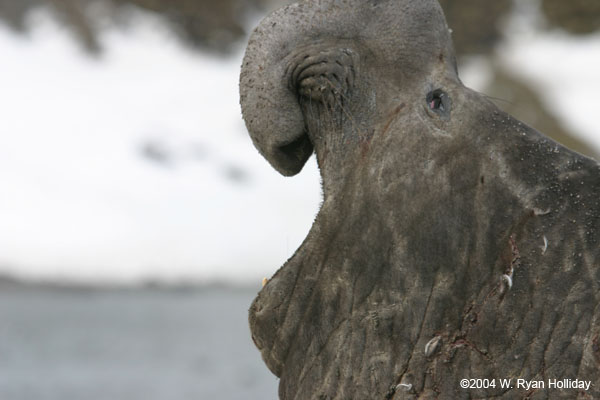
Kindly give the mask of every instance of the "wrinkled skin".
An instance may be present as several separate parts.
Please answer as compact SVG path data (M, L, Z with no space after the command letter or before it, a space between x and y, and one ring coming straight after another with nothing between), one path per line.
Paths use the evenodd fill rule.
M244 119L257 149L277 170L286 175L298 173L311 153L315 151L323 180L324 202L304 243L259 293L250 310L251 335L269 369L280 378L281 399L393 399L544 398L600 398L600 299L599 236L600 168L598 164L561 146L500 111L482 95L463 86L457 74L450 36L441 10L435 0L324 0L299 2L268 16L253 33L243 64L240 87ZM548 389L530 390L516 387L516 380L576 379L593 381L589 391ZM461 378L513 378L513 388L460 389Z

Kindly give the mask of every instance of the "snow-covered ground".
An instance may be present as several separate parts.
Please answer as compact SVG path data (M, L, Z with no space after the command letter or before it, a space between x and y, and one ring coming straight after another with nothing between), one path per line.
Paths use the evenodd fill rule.
M242 52L227 60L191 52L180 45L169 31L147 14L141 14L127 31L112 29L102 36L106 51L98 60L83 53L69 33L42 14L34 14L30 36L19 36L0 26L0 89L0 269L23 277L84 280L186 279L247 281L254 280L257 284L284 262L304 238L317 211L320 198L319 175L313 161L296 179L280 178L258 154L247 135L241 118L237 85ZM142 156L144 147L155 159Z
M297 248L309 230L320 201L319 175L313 159L295 178L280 177L255 150L247 136L240 114L237 85L242 49L234 56L226 59L190 52L163 26L147 14L140 14L128 30L110 29L101 36L105 51L98 59L83 53L69 33L40 12L31 15L31 33L23 37L0 25L0 272L28 278L94 281L134 282L143 279L248 282L259 284L262 277L271 275ZM506 65L544 89L546 103L572 129L600 148L600 131L596 124L600 78L600 34L576 40L562 33L523 32L524 37L510 36L498 55ZM483 84L476 72L463 74L465 83Z

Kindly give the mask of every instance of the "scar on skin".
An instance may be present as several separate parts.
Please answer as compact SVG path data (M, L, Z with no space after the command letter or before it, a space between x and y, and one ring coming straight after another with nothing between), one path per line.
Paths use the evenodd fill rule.
M405 105L406 104L402 103L396 107L395 108L390 115L384 127L383 131L383 135L385 135L390 127L395 118L405 106Z

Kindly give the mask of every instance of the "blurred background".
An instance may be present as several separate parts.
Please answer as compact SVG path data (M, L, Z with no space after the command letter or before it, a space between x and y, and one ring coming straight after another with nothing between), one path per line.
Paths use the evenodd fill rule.
M318 172L313 158L297 177L281 178L253 148L241 118L237 89L239 68L249 32L267 12L287 2L275 0L0 0L0 399L276 399L278 382L262 363L247 328L247 311L264 278L272 275L298 247L308 231L321 201ZM488 95L501 108L576 151L597 159L600 152L600 130L597 126L600 88L600 2L593 0L442 0L459 56L460 77L465 84Z

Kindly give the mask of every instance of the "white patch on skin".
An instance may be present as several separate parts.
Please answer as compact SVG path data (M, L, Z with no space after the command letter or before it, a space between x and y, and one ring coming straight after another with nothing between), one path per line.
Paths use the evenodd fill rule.
M395 389L397 390L401 388L406 391L410 391L412 388L412 384L400 383L401 384L396 385Z
M545 235L544 234L543 239L544 245L541 247L542 251L542 255L545 254L546 251L548 247L548 241Z
M503 274L502 277L502 281L507 283L508 289L509 290L511 289L513 284L511 273L511 275Z
M426 343L424 351L426 356L429 357L435 352L439 345L441 340L441 336L436 336Z

